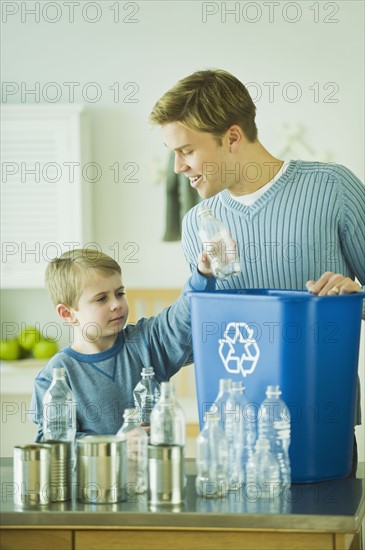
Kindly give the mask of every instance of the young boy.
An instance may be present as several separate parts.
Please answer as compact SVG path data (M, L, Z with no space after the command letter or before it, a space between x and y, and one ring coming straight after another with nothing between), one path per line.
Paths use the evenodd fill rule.
M38 426L36 441L42 440L42 399L52 380L52 368L64 366L67 381L75 396L77 413L77 435L94 434L115 434L122 425L124 409L133 406L133 390L140 379L142 367L153 366L157 381L169 380L184 365L193 361L189 298L183 295L186 290L215 290L215 278L211 276L205 256L200 255L198 267L187 283L179 299L155 317L140 319L135 325L127 324L128 304L121 276L121 268L114 259L98 251L86 249L78 249L67 252L50 262L46 271L46 285L60 318L74 328L74 342L55 355L36 378L32 400L33 420Z

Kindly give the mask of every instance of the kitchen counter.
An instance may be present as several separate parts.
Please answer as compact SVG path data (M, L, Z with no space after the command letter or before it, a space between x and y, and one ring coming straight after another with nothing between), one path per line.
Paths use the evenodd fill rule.
M13 503L13 494L16 489L13 484L12 459L1 459L1 476L2 548L6 550L37 549L72 549L79 550L133 548L152 549L172 545L174 549L236 548L265 549L275 548L286 549L360 549L360 531L365 512L365 463L359 464L357 478L316 483L295 485L281 497L266 501L262 500L250 501L243 491L229 493L225 499L206 499L196 496L194 482L195 462L190 460L186 462L187 485L185 502L179 507L170 508L166 506L151 511L146 495L132 495L128 501L115 504L83 504L74 500L42 507L16 508Z

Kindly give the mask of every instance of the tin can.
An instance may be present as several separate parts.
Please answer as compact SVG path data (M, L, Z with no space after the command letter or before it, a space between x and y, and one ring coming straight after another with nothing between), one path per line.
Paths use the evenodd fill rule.
M70 500L71 498L72 479L71 460L72 447L73 443L70 441L46 440L41 442L51 447L51 502L61 502Z
M44 444L29 444L31 445L14 446L14 474L13 478L16 487L16 491L14 495L14 503L18 506L31 506L46 505L51 502L51 446Z
M85 503L103 504L104 503L110 504L122 501L126 499L127 495L126 487L128 482L127 442L119 437L115 436L101 435L85 436L77 441L77 486L78 500Z
M148 452L149 478L149 488L148 495L150 504L157 505L162 505L166 504L173 505L181 504L184 499L184 484L185 479L184 470L184 446L176 445L148 445Z

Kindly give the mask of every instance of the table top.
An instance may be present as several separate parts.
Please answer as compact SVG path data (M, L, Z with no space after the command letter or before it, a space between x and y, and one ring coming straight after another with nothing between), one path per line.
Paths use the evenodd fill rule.
M1 527L67 526L71 528L92 526L113 527L134 527L143 526L188 528L267 529L315 530L337 532L353 532L358 530L365 515L365 463L359 464L356 478L307 484L295 484L281 496L271 500L258 499L250 501L244 491L229 492L226 497L217 499L207 499L197 496L195 490L195 461L187 459L186 464L187 483L185 500L180 506L152 508L149 504L147 494L131 496L127 501L116 504L85 504L74 500L37 507L19 508L14 505L13 498L14 491L12 458L1 458L0 463L1 485Z

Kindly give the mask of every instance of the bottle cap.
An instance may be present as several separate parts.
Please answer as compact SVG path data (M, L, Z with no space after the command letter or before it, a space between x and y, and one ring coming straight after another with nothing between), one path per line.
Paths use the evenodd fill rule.
M232 389L239 390L245 390L245 386L244 386L242 381L232 381Z
M164 395L166 399L167 398L171 398L174 399L175 395L175 387L173 381L163 381L165 382L161 382L161 395Z
M211 210L208 206L204 205L200 205L198 211L198 216L201 216L206 214L211 213Z
M230 390L232 386L232 380L230 379L223 378L219 379L219 389L222 390Z
M266 394L267 396L271 396L275 395L277 396L281 395L282 391L281 393L280 386L278 385L268 385L267 387Z
M56 366L58 367L53 367L52 372L52 376L56 378L60 379L65 377L65 370L63 366Z
M149 375L154 374L154 370L152 366L147 366L149 367L143 367L142 370L142 376L145 375Z

